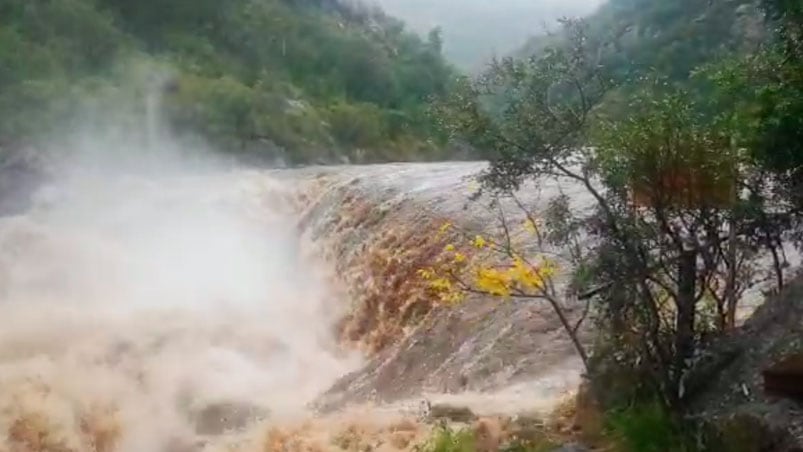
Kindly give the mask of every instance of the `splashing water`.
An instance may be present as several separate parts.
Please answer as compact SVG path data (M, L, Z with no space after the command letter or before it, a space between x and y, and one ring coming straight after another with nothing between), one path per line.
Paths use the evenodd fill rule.
M229 428L244 428L257 419L282 419L304 414L306 404L339 376L356 366L358 359L335 349L330 327L338 316L336 296L301 247L290 215L283 209L282 188L263 173L238 170L163 171L150 174L110 173L94 167L68 170L38 193L33 207L26 214L0 219L0 406L0 450L119 451L127 452L193 450L176 448L220 434Z

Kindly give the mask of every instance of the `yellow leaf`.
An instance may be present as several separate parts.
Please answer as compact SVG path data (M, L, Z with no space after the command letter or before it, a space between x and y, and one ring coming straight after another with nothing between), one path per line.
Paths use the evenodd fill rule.
M454 258L454 263L458 264L462 263L466 261L466 257L464 254L457 252L459 253L455 253Z
M527 221L526 219L524 226L527 231L534 234L538 232L538 225L532 219L528 219Z
M511 278L524 290L529 290L541 288L544 284L543 278L538 269L532 267L519 258L514 260L514 264L509 271Z
M447 291L452 289L452 285L451 281L445 278L439 278L430 282L430 287L436 290L441 291Z
M476 282L477 287L482 291L492 295L507 297L511 295L511 279L509 275L492 268L484 268L478 270Z
M431 269L419 269L417 272L420 277L426 280L432 279L434 276L434 271Z
M463 301L465 294L460 291L453 291L441 294L441 301L448 304L457 304Z
M482 236L478 235L474 238L473 244L474 246L479 249L483 249L487 244L487 242Z
M445 251L448 252L454 252L456 248L455 247L453 244L449 244L445 247Z

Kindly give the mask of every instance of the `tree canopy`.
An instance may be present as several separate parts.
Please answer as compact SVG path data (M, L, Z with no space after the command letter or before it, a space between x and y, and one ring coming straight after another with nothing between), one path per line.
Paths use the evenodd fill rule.
M0 114L5 119L0 126L0 136L5 141L25 140L42 135L52 126L72 117L89 98L103 113L121 112L123 104L135 109L150 76L166 73L174 88L165 99L165 113L175 132L199 134L224 150L279 154L292 161L330 160L340 155L358 159L357 148L365 160L430 157L438 154L441 142L425 114L428 98L446 92L454 72L441 55L442 44L435 33L427 40L405 30L404 24L372 8L334 0L130 1L112 0L9 0L0 5ZM135 73L143 80L131 83Z
M581 306L597 324L592 352L587 354L571 322L562 322L586 365L595 393L607 407L655 400L680 420L707 378L715 378L717 371L705 365L711 338L723 337L736 326L736 309L746 290L765 283L775 291L785 287L786 248L799 245L803 179L802 139L803 9L798 1L766 0L762 8L753 2L663 2L656 0L614 0L588 21L567 20L561 33L537 44L534 54L497 60L479 77L464 80L438 106L445 129L454 138L485 151L491 162L481 178L484 190L494 195L493 203L512 198L528 218L543 221L538 236L530 241L552 240L551 246L570 251L570 267L564 277L570 287L562 295L548 289L554 270L527 252L527 244L510 243L508 222L502 217L499 237L483 238L483 243L495 243L510 271L494 273L493 284L461 278L463 255L447 254L446 272L423 274L452 301L453 286L469 293L547 301L560 316ZM573 209L566 195L557 194L546 209L517 203L517 191L528 182L538 185L543 181L563 182L584 193L589 205ZM748 27L729 33L739 15L750 22ZM538 282L531 291L520 290L529 274ZM624 20L623 28L607 27L606 14L610 20Z

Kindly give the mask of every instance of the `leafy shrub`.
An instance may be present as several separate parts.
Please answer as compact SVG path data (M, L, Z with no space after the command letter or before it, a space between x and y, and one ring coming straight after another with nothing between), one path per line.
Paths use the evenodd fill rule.
M621 409L610 411L607 415L607 430L608 434L621 450L637 452L690 452L695 450L681 425L671 417L667 410L660 403L654 402L634 405Z
M416 448L417 452L476 452L476 440L473 432L467 429L459 430L454 430L446 426L441 426L436 429L427 443Z

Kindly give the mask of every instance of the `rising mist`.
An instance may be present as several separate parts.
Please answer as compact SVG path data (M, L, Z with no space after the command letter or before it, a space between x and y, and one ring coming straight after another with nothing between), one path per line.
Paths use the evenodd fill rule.
M142 106L128 109L146 114L119 128L96 120L105 113L97 110L76 118L87 118L83 128L71 124L71 133L43 145L39 152L47 156L47 173L26 212L0 219L0 387L0 427L13 440L27 442L33 434L41 444L86 451L105 440L125 452L162 451L199 441L237 416L278 419L304 414L305 404L356 363L354 359L340 354L330 334L338 312L337 297L317 263L303 252L288 201L290 188L273 180L262 171L247 171L199 146L189 147L171 139L159 120L158 91L149 91Z

